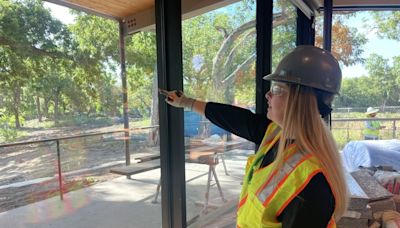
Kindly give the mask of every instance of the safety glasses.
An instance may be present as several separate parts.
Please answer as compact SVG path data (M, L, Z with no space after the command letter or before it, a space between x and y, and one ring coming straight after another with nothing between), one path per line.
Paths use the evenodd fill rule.
M271 86L269 91L271 95L276 96L282 96L285 92L289 92L287 91L289 90L279 85L272 82L271 85Z

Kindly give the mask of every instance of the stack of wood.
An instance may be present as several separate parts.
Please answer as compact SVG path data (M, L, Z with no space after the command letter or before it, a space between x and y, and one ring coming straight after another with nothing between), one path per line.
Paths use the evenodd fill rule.
M342 218L337 224L339 228L376 228L381 227L400 228L400 215L398 206L400 205L399 200L399 196L393 194L384 188L375 178L370 171L362 169L346 175L351 198L348 210Z

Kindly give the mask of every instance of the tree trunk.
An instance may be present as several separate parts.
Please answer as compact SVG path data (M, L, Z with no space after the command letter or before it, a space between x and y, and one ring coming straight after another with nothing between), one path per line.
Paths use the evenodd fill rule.
M13 110L15 118L15 126L16 128L20 128L21 126L19 118L19 112L20 100L21 88L18 86L16 86L13 90L13 99L14 103L12 107L13 107Z
M66 104L63 100L61 103L62 103L63 113L61 114L65 115L66 113Z
M57 89L54 95L55 99L54 97L54 121L56 125L59 123L59 96L60 94L59 89Z
M252 20L243 24L234 30L228 35L225 38L216 55L213 60L212 71L211 76L212 84L210 94L213 94L213 98L217 101L222 102L226 102L231 103L226 100L226 92L225 92L228 88L227 84L233 83L238 71L243 70L247 68L254 62L256 57L255 53L252 54L245 60L240 64L232 68L232 61L238 53L237 50L240 49L245 40L253 37L255 33L255 29L256 21ZM288 22L288 18L286 14L286 10L282 8L282 12L274 14L274 18L273 27L279 26ZM240 42L236 42L243 34L244 36Z
M41 110L40 97L38 96L36 96L36 101L37 113L38 121L41 122L42 122L42 115Z
M227 68L231 64L226 59L232 59L232 55L229 54L232 50L232 47L237 39L244 33L250 30L255 28L255 19L242 25L236 29L231 32L224 40L216 55L213 60L212 72L211 76L212 82L212 89L211 93L218 102L226 102L225 97L225 92L227 88L226 83L223 83L223 80L233 71L229 72Z
M154 70L153 80L152 87L152 97L151 116L151 126L158 126L159 124L158 100L158 84L157 69L157 65L155 65ZM151 132L150 136L150 140L153 145L158 145L159 141L159 128L155 127Z
M49 117L49 113L48 112L49 108L50 98L46 97L44 99L44 111L43 109L44 113L43 113L47 118Z

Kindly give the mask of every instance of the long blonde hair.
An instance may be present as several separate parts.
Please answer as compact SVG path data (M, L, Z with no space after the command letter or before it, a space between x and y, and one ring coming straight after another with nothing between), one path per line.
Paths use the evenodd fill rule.
M317 100L312 88L294 84L288 84L289 88L283 120L282 133L275 162L276 167L281 168L284 160L286 148L293 138L300 152L309 153L318 158L322 167L323 173L326 178L335 197L335 208L334 215L335 219L339 219L347 209L348 197L348 192L340 156L336 144L330 131L321 117L319 113Z

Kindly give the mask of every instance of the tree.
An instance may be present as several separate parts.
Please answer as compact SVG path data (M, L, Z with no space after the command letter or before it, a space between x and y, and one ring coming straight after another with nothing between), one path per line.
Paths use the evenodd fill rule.
M370 23L370 30L375 31L378 37L385 38L393 40L400 41L400 38L398 34L400 34L400 11L377 11L373 13L373 18L375 23ZM399 56L395 56L397 57L393 57L393 65L391 74L396 78L396 85L400 85L400 63ZM397 95L397 99L392 98L400 102L400 88L397 88Z
M73 93L68 98L80 112L97 112L113 116L120 115L119 109L122 105L121 95L121 88L118 84L119 78L119 60L120 56L119 49L118 29L118 24L114 21L83 13L72 11L76 15L75 24L69 26L73 34L77 44L77 59L81 60L79 65L75 66L76 68L73 74L73 78L76 84L76 89L81 91L81 96L87 101L82 103L81 99L77 98Z
M334 101L334 107L338 108L339 107L359 107L378 106L380 105L380 101L379 97L382 95L377 88L376 82L371 82L372 77L366 76L361 77L351 78L343 78L342 83L340 94Z
M156 62L156 54L155 33L151 31L149 32L141 32L133 35L127 38L126 56L127 64L127 73L129 85L129 101L130 107L134 108L140 116L149 118L150 114L152 118L158 117L158 106L155 102L158 98L158 92L157 87L153 88L157 83L157 76L155 75L156 69L155 70ZM158 118L152 120L152 124L157 125L158 123ZM151 115L153 109L155 110L154 115Z
M376 23L368 23L372 25L371 29L377 30L376 34L380 37L382 38L386 38L400 41L400 36L399 38L400 30L400 12L398 11L375 11L377 12L373 12L373 18L375 22Z
M388 103L393 105L397 103L399 87L396 81L396 77L393 73L395 72L389 64L388 65L388 60L377 54L371 54L368 58L366 62L366 69L368 70L371 80L376 85L375 89L379 91L379 95L378 100L381 100L381 104L384 108Z
M356 28L352 28L342 23L342 15L338 15L334 17L334 23L332 26L332 47L331 52L340 63L346 66L354 65L354 64L365 61L362 57L363 50L363 46L367 41L364 35L358 33L358 31ZM322 47L323 39L322 28L318 28L318 33L316 37L316 46ZM348 17L350 15L345 15Z
M49 11L43 7L42 2L37 0L31 1L0 1L0 7L2 10L0 14L0 42L1 46L0 51L0 86L7 90L12 91L12 94L8 93L11 97L9 105L9 109L14 114L16 128L20 127L21 88L30 80L33 80L29 77L33 75L34 67L43 58L71 58L62 49L67 49L70 44L68 31L59 21L52 18Z
M234 94L232 85L237 77L247 70L247 75L254 65L255 55L255 42L254 38L255 32L255 18L247 17L245 22L236 27L230 26L236 24L231 22L216 26L215 27L218 31L222 31L223 39L220 47L213 60L212 72L211 76L213 93L219 101L231 103ZM288 2L282 1L277 1L273 17L273 29L273 67L283 56L289 50L295 46L294 42L296 10ZM332 52L343 65L350 65L364 60L361 57L362 51L361 46L367 42L365 38L357 33L357 30L349 28L338 20L333 27L334 38ZM246 3L252 5L252 1L245 3L238 8L242 11L247 8L251 9L253 7L246 7ZM317 45L323 40L317 36L316 41Z

